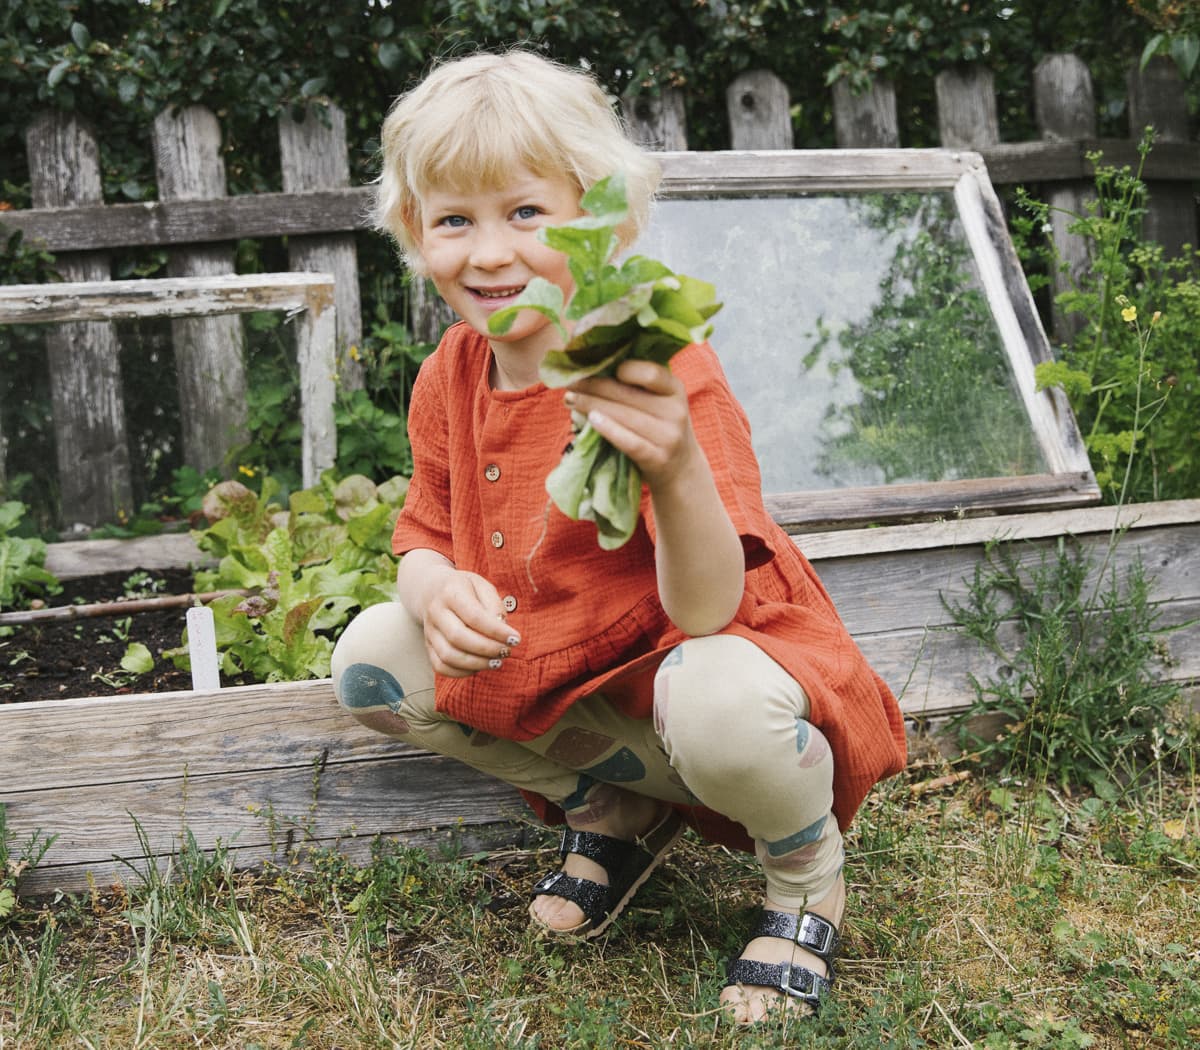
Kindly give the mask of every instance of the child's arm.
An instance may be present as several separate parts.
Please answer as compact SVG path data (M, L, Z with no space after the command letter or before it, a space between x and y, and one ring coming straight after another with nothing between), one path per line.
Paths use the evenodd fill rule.
M616 380L595 378L576 383L567 394L568 406L587 415L594 429L637 463L650 490L657 532L656 555L659 594L665 611L679 629L692 636L714 633L725 627L737 611L744 589L745 559L741 541L720 498L710 467L691 427L686 392L681 381L665 367L643 360L627 360L619 366Z
M485 579L477 574L459 570L440 553L425 548L408 551L401 559L397 575L397 587L402 605L423 625L426 646L434 671L450 677L467 677L490 666L491 662L507 654L508 648L519 640L513 630L504 621L503 607L496 589Z

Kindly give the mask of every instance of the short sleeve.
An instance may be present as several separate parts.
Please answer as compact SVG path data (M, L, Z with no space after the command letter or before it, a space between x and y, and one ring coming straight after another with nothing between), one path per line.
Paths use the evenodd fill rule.
M763 566L774 557L773 539L778 532L763 503L761 473L752 445L749 421L729 386L713 349L706 343L689 346L675 355L670 364L672 372L682 380L688 393L692 428L706 456L722 501L742 542L748 570ZM654 537L653 515L646 514L647 525Z
M435 351L421 366L411 394L408 417L408 430L414 465L409 488L393 534L392 544L394 553L399 555L418 548L434 550L453 562L453 546L451 538L448 414L446 410L446 384L439 353Z

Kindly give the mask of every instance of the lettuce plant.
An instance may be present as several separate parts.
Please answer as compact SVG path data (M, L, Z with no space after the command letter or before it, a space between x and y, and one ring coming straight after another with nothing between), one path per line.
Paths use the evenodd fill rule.
M286 510L274 500L280 486L267 475L257 495L236 480L218 483L205 499L205 513L212 524L196 534L198 547L216 560L216 568L199 571L194 579L197 591L236 589L249 594L229 594L211 602L221 669L227 676L246 675L265 682L327 677L334 640L350 619L351 612L393 597L396 560L390 549L391 533L408 485L405 478L395 478L379 486L359 474L339 480L328 470L316 486L291 494ZM183 669L191 667L186 644L165 654Z

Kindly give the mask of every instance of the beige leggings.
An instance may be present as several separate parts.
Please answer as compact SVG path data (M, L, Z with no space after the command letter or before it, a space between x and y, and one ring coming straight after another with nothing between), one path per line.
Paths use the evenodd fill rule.
M669 802L704 805L742 824L755 841L771 900L782 906L801 907L818 903L833 887L843 862L842 837L831 811L833 763L826 737L806 720L809 700L797 682L754 644L737 636L719 635L688 639L666 656L654 679L654 720L627 717L597 693L574 703L548 733L522 743L499 739L452 720L434 708L434 679L419 623L397 601L369 607L354 619L337 644L332 661L333 684L340 703L368 727L461 762L556 803L570 816L587 810L589 792L602 782Z

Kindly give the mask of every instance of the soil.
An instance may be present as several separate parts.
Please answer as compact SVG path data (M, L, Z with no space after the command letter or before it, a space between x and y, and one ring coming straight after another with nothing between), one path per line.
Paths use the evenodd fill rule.
M191 689L191 676L160 654L181 645L187 607L160 610L142 611L125 616L97 617L15 626L11 635L0 637L0 704ZM63 581L63 593L46 599L46 606L119 601L131 597L127 583L133 576L149 577L149 585L140 581L140 592L134 597L156 597L169 594L188 594L194 590L192 574L186 570L158 570L148 573L124 572ZM120 662L130 642L142 642L154 657L154 669L135 678L121 669Z

